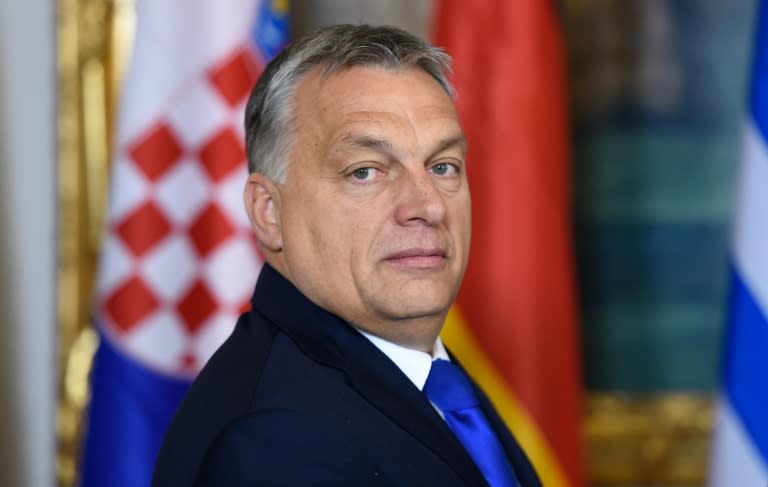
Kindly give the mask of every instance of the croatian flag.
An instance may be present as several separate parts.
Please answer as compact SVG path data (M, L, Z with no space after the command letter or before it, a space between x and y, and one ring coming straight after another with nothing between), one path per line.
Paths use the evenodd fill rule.
M102 246L94 316L101 338L91 373L92 391L87 420L80 482L83 487L148 487L154 461L168 422L197 372L231 331L239 315L247 306L261 263L243 206L242 192L247 176L242 123L247 96L264 66L287 42L287 1L249 0L137 0L136 9L137 28L130 66L123 84L112 165L107 230Z
M733 268L723 387L720 400L712 458L710 481L711 487L751 486L764 487L768 485L768 142L768 5L764 1L760 7L754 56L754 66L749 115L746 122L739 192L733 239Z

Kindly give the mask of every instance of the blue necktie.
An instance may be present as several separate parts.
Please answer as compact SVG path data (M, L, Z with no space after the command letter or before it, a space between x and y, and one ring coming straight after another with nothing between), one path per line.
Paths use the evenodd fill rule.
M504 450L481 409L472 384L468 378L457 366L446 360L438 359L433 361L431 369L424 387L424 393L443 413L446 422L463 445L492 487L510 487L519 485Z

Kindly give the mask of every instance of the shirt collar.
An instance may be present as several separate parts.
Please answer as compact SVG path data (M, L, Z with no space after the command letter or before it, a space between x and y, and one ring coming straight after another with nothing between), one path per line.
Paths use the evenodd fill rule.
M433 360L438 359L450 360L446 350L439 336L433 348L433 354L431 355L421 351L404 347L378 337L359 329L357 330L389 358L414 384L420 390L422 390L429 374Z

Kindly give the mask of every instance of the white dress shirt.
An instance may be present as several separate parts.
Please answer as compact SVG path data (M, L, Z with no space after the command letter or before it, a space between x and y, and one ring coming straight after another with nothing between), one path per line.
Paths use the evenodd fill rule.
M357 330L371 342L391 360L395 363L400 370L410 379L419 390L423 390L425 384L428 376L431 369L432 361L438 358L451 361L440 338L438 337L433 348L433 355L421 351L404 347L388 341L358 329Z

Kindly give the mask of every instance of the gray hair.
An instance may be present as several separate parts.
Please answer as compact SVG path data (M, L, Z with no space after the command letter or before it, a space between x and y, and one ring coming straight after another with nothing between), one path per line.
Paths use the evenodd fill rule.
M433 77L450 96L454 97L454 91L448 79L451 68L451 58L444 51L405 31L396 27L342 24L323 28L291 44L269 63L256 84L249 98L245 113L246 148L249 172L257 172L279 184L284 183L287 175L288 158L293 140L294 130L294 116L293 95L302 77L314 68L322 68L324 77L347 68L371 66L393 69L410 68L420 69Z

